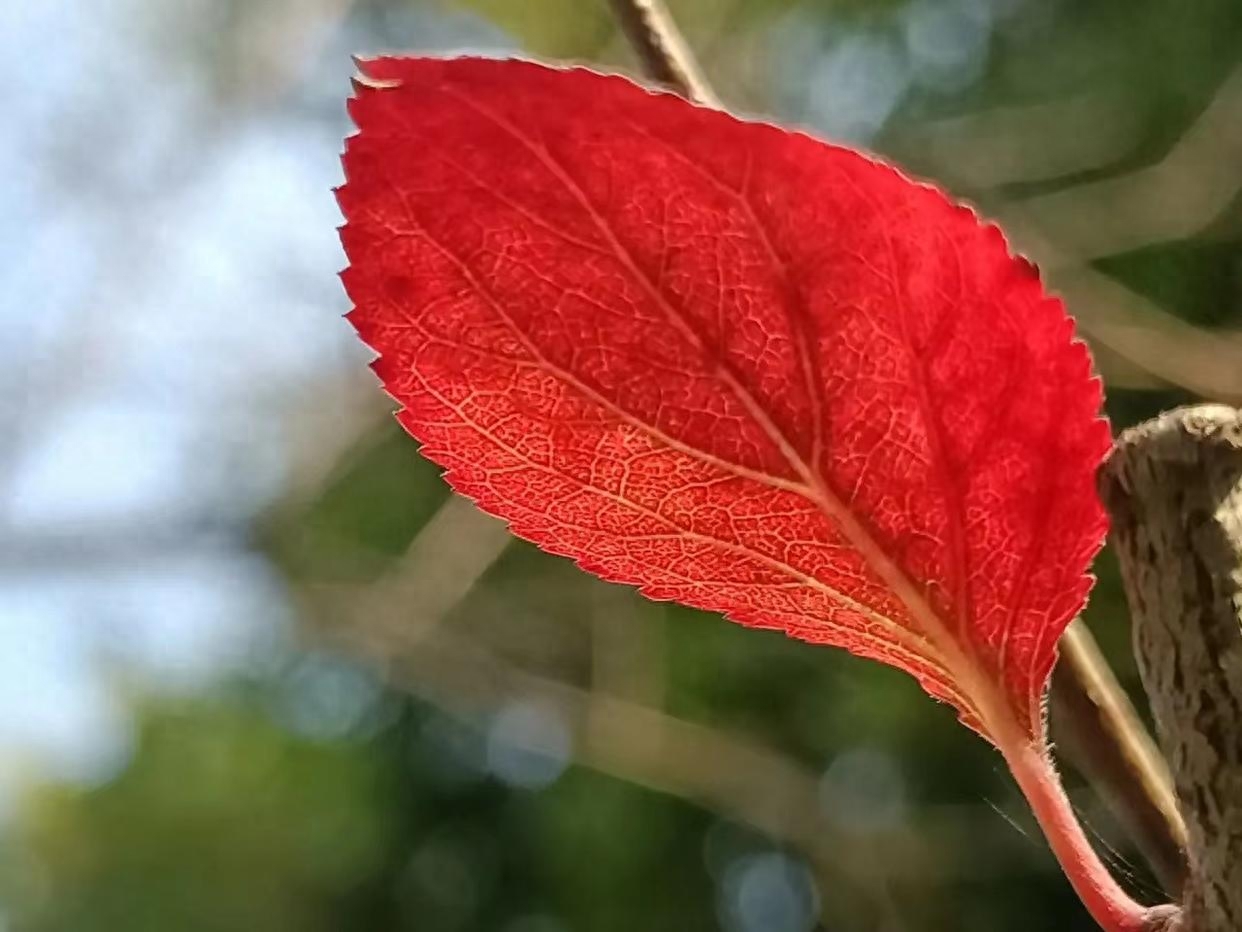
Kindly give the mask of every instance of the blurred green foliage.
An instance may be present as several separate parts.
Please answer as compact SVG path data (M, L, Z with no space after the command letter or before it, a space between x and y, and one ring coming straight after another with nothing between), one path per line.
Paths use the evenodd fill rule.
M381 759L354 746L312 742L291 733L263 713L248 694L241 694L139 705L135 757L115 779L95 788L43 787L29 797L16 839L6 898L14 927L53 930L130 930L291 928L319 930L348 927L343 910L353 892L382 865L390 837L391 776L384 773Z

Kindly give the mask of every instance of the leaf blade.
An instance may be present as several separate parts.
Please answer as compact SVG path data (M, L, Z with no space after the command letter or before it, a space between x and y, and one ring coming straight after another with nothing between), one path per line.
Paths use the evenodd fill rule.
M403 409L399 418L457 489L509 521L515 532L613 581L813 641L835 644L906 670L990 739L1042 734L1040 702L1060 630L1086 598L1086 567L1103 540L1104 523L1092 476L1109 443L1090 363L1059 303L1043 295L1032 267L1010 257L1000 233L942 195L856 153L642 90L624 79L512 61L381 59L370 62L350 110L361 131L347 144L341 201L353 324L380 356L374 368Z

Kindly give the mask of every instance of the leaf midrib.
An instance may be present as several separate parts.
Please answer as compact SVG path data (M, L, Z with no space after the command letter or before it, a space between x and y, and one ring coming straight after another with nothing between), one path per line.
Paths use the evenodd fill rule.
M709 352L701 336L646 275L583 190L545 147L535 143L503 117L457 88L438 87L497 127L533 155L581 206L623 266L689 342L699 348L705 358L712 360L719 376L753 420L768 437L801 482L792 482L730 462L698 448L675 440L653 426L625 412L558 367L556 374L624 420L675 450L745 478L788 490L806 498L837 526L843 536L911 614L935 648L924 660L944 670L960 695L971 698L959 711L974 716L987 728L996 718L997 685L982 667L972 645L961 645L897 563L885 552L818 469L812 469L731 366ZM882 618L891 629L912 634L906 626L869 610L868 615ZM526 344L528 351L536 349L506 315L511 330ZM791 568L791 578L809 580L815 579ZM409 219L419 226L406 205ZM763 557L748 548L745 553ZM751 221L758 223L751 210Z

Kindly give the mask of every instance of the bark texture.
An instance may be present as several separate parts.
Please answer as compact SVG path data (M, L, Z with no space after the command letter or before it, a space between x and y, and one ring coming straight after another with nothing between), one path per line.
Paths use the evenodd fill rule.
M1123 433L1101 475L1101 491L1113 521L1113 535L1133 616L1136 655L1187 828L1189 870L1180 914L1168 926L1181 932L1239 932L1242 928L1242 412L1224 406L1199 406L1174 410Z

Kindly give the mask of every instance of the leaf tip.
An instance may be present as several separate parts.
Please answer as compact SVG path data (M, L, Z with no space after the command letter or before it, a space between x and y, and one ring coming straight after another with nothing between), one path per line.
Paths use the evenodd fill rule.
M372 77L364 73L358 73L350 79L356 93L365 90L381 90L398 88L403 83L398 79L385 79Z
M374 66L383 60L376 57L353 55L352 60L357 70L351 78L351 82L356 93L365 90L380 90L397 88L402 85L402 79L391 77L382 77L374 72Z

